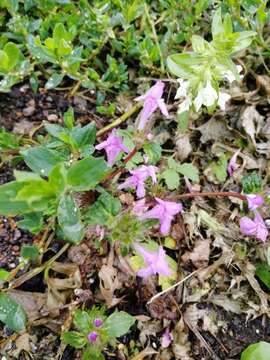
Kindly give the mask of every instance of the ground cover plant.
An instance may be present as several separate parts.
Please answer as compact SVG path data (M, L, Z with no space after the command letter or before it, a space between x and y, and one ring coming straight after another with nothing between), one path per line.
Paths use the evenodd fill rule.
M186 359L215 359L268 360L270 343L269 297L270 285L269 212L269 158L270 154L269 109L269 9L263 0L143 1L29 0L0 0L0 221L0 352L3 359L134 359Z

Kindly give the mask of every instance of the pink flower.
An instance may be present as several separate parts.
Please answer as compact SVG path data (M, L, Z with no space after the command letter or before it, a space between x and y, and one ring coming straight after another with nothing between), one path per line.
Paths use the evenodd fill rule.
M228 171L229 176L232 176L235 170L236 170L240 167L239 166L236 162L238 154L239 156L240 149L236 151L230 160L227 168L227 173Z
M140 216L149 208L147 207L149 206L145 205L145 198L139 200L134 203L134 206L132 210L133 214L135 214L136 216Z
M140 116L140 120L138 128L139 130L143 130L147 122L147 121L157 108L159 108L163 115L167 117L169 116L166 106L163 99L162 98L164 87L164 83L161 81L157 81L155 85L148 90L145 94L136 98L135 97L135 101L144 101L144 104L143 109Z
M159 219L160 223L160 230L161 234L166 235L168 235L170 230L171 223L173 219L174 216L182 211L182 205L179 203L171 202L162 200L158 198L155 198L158 204L153 208L139 217L143 220L147 219L151 219L154 218Z
M166 328L166 329L162 336L161 345L163 348L167 348L169 346L173 339L171 332L170 332L169 328Z
M151 275L158 274L162 275L163 276L168 276L172 273L167 263L165 258L166 254L162 246L160 246L158 252L155 252L149 251L137 244L134 245L134 246L136 250L144 259L144 261L148 266L139 270L137 273L138 276L145 278Z
M124 183L118 186L119 191L120 190L124 188L136 188L136 194L138 198L143 198L145 195L145 182L148 177L152 177L152 182L153 184L157 183L156 175L157 167L150 165L151 166L142 165L142 166L135 170L129 172L133 175L127 179Z
M94 331L93 331L89 333L87 337L89 342L91 343L95 343L97 339L98 335L98 333Z
M99 327L102 326L103 322L102 319L98 318L97 318L95 319L94 319L93 323L95 327Z
M242 233L247 236L253 236L262 241L265 242L268 235L268 231L265 224L263 219L259 213L259 212L255 211L254 213L255 215L254 220L252 220L246 216L241 218L240 221L240 228Z
M246 195L247 200L249 209L250 210L254 211L255 210L259 207L263 205L264 201L264 198L260 195L252 194L248 194L250 195Z
M108 166L112 166L119 153L122 151L128 153L129 153L129 149L123 144L121 137L120 137L116 135L116 130L114 129L110 134L106 140L96 146L95 145L95 149L100 150L105 149L107 156Z

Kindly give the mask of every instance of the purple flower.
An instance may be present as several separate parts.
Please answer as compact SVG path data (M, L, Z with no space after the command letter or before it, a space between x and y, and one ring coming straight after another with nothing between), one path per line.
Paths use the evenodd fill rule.
M129 153L129 149L123 144L121 137L120 137L116 135L116 130L114 129L110 134L106 140L96 146L95 145L95 149L100 150L105 149L107 156L108 166L112 166L119 153L122 151L128 153Z
M166 329L162 336L161 345L163 348L167 348L169 346L173 339L171 332L170 332L169 328L166 328Z
M259 213L259 212L255 211L254 213L255 215L253 220L245 216L240 219L240 228L242 233L247 236L253 236L262 241L265 242L268 235L268 231L265 224L263 219Z
M136 216L140 216L143 215L143 214L148 208L147 204L146 206L145 203L145 198L144 198L142 199L141 199L135 202L132 211Z
M263 205L264 201L264 198L260 195L252 194L248 194L250 195L246 195L247 200L249 209L250 210L254 211L255 210L259 207Z
M91 343L95 343L97 339L98 335L98 333L94 331L93 331L89 333L87 337L89 342Z
M239 167L240 166L236 163L237 157L240 151L240 149L236 151L230 160L227 168L227 173L228 171L229 176L232 176L235 170L237 170Z
M134 245L134 246L136 250L144 259L144 261L147 265L147 267L140 269L137 273L138 276L145 278L151 275L158 274L162 275L163 276L168 276L172 273L165 258L166 254L162 246L160 246L158 251L156 252L149 251L137 244Z
M154 218L159 219L160 223L160 232L164 235L168 235L170 230L171 223L173 219L174 216L182 211L182 205L179 203L171 202L162 200L158 198L155 198L158 204L153 208L142 215L141 214L140 219L144 220L147 219L152 219Z
M161 81L157 81L155 85L148 90L145 94L136 98L135 97L135 101L144 101L144 104L143 109L140 116L140 120L138 128L139 130L143 130L147 122L147 121L157 108L159 108L163 115L167 117L169 116L166 106L162 97L163 92L164 88L164 83Z
M145 182L148 177L152 177L152 182L153 184L157 183L156 175L157 167L151 165L149 166L143 165L137 169L131 171L129 172L133 175L127 179L124 183L118 186L119 191L120 190L126 188L136 188L136 194L138 198L143 198L145 195Z
M93 321L95 327L99 327L102 326L103 322L103 320L99 318L94 319L94 323Z

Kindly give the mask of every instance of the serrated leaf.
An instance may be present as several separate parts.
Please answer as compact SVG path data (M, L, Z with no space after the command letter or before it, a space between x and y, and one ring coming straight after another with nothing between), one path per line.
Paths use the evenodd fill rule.
M96 137L96 126L94 122L92 122L83 127L80 127L79 125L75 127L71 130L70 135L72 139L77 145L78 149L82 149L85 145L89 145L90 146L94 144Z
M82 333L86 335L90 332L91 328L91 324L89 314L85 311L80 310L76 310L74 314L74 318L73 321L76 328Z
M9 328L17 332L18 332L24 329L26 325L26 314L23 308L12 299L5 293L0 293L0 321L2 321Z
M178 188L180 183L179 174L173 169L166 169L162 174L162 176L165 180L167 186L169 190L174 190Z
M66 332L61 335L61 339L67 344L77 349L80 349L87 345L87 337L82 334L78 332L74 331L68 331L70 332Z
M80 211L76 205L74 200L71 195L63 195L60 200L57 213L58 219L59 224L62 229L67 240L73 243L77 244L83 239L84 235L84 228L80 218Z
M34 213L24 214L23 219L17 222L18 227L22 229L27 230L34 234L36 234L40 232L42 230L43 226L43 215L41 212L38 212Z
M155 164L160 160L162 149L160 145L158 143L154 142L148 142L143 145L143 148L145 152L148 157L148 163L151 164Z
M90 156L90 157L84 159L79 161L70 167L67 174L67 182L74 190L79 191L86 191L94 188L104 177L107 171L107 165L103 158L95 158Z
M104 327L107 331L111 337L119 337L127 333L130 328L135 322L135 318L127 313L125 312L121 311L119 312L115 312L106 319L104 323Z
M261 341L259 342L248 346L248 348L244 350L244 351L241 355L241 360L269 360L270 358L270 343L264 342L265 341Z
M192 181L197 182L199 182L199 172L197 168L193 164L185 163L183 164L178 165L177 170L180 173L185 176Z

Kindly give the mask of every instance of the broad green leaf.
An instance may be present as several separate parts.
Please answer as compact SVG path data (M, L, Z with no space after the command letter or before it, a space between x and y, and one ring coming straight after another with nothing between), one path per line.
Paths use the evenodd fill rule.
M53 38L57 45L57 47L62 39L65 40L67 39L67 32L63 24L61 23L57 23L54 28L53 33Z
M193 35L192 38L192 46L193 50L197 53L203 53L207 47L208 45L207 41L205 41L202 37L197 35Z
M92 122L86 125L87 126L82 127L78 125L71 130L70 135L72 139L77 145L78 149L82 148L86 145L90 145L94 144L96 136L96 126L94 122Z
M9 68L9 59L7 54L2 50L0 50L0 72L4 73L8 72Z
M0 293L0 321L1 321L9 328L17 332L18 332L24 329L26 325L26 314L23 308L18 304L9 296L5 293Z
M256 267L255 275L263 282L266 287L270 290L270 268L268 264L266 263L262 263Z
M17 224L19 228L30 231L31 233L36 234L40 232L42 230L43 226L43 214L40 212L36 212L34 213L29 213L24 215L22 220L18 221Z
M86 311L80 310L77 309L75 312L73 321L76 328L82 333L86 335L90 332L92 323L91 325L89 314Z
M10 272L9 272L4 269L0 268L0 281L5 281L9 278Z
M89 208L85 214L85 221L89 224L95 224L104 225L121 211L121 204L119 200L108 193L104 191L99 197L97 201L92 205Z
M224 32L224 30L221 13L221 8L218 8L215 13L212 20L212 34L213 38L217 35Z
M21 249L20 254L24 259L28 259L34 261L39 257L39 251L36 245L23 245Z
M107 169L107 165L103 158L95 158L90 156L90 157L84 159L79 161L70 167L67 174L67 182L74 190L79 191L84 191L92 189L103 179L106 173Z
M246 194L254 194L260 192L262 189L262 179L260 174L256 172L254 172L252 173L247 175L243 177L241 183L242 181L243 192Z
M56 193L59 194L65 191L67 181L66 179L67 175L67 171L64 164L63 163L59 163L54 167L53 168L49 174L49 183Z
M3 215L11 216L23 214L32 211L31 207L30 207L26 201L16 200L16 197L19 191L22 190L25 185L25 183L16 181L13 181L6 184L0 186L0 214Z
M45 88L48 89L52 89L58 86L62 81L64 77L64 75L63 73L57 74L59 73L53 73L47 81L45 85Z
M203 57L203 56L198 54L192 53L183 53L179 54L174 54L169 56L167 60L167 65L171 73L179 77L184 77L182 78L189 79L191 75L192 76L194 72L193 65L202 65Z
M212 170L218 181L221 183L225 181L227 177L227 168L228 160L226 155L224 154L220 156L218 161L217 162L213 162L211 165Z
M104 323L104 327L107 331L111 337L119 337L127 333L130 328L135 322L135 318L127 313L122 311L118 312L115 312L106 319Z
M162 176L165 180L167 186L169 190L174 190L178 188L180 183L179 174L173 169L169 169L171 168L167 169L162 173Z
M143 148L145 152L148 157L148 163L151 164L155 164L160 160L162 149L160 145L158 143L154 142L148 142L143 145Z
M185 163L183 164L178 165L177 170L180 173L185 176L192 181L197 182L199 182L199 172L197 168L193 164Z
M57 124L52 124L46 121L43 122L44 126L44 127L49 134L54 137L60 139L62 134L63 134L67 133L66 129L61 126Z
M262 341L259 342L251 345L249 345L244 351L241 355L241 360L270 360L270 343Z
M89 346L83 353L82 360L105 360L105 358L101 351L101 349L97 347Z
M7 55L9 59L9 66L8 64L9 70L10 70L14 68L19 60L20 56L20 51L15 43L9 42L4 46L4 50Z
M71 242L76 244L80 242L83 238L84 234L84 228L80 218L80 213L79 209L76 205L74 200L71 195L63 195L60 200L57 213L58 219L59 224L62 229L67 240Z
M41 147L36 147L21 151L22 156L23 155L25 163L26 163L29 168L35 172L41 174L39 175L47 176L54 166L59 163L63 161L64 159L60 157L58 153L57 153L52 150L45 148L47 147L39 146Z
M87 337L80 333L75 331L68 331L70 332L66 332L61 335L61 339L67 344L77 349L80 349L87 345Z

